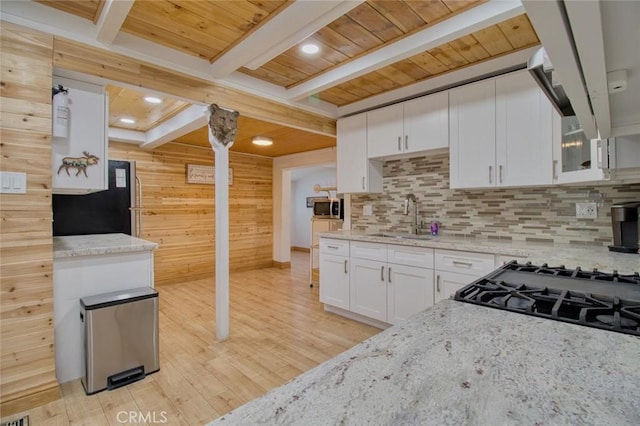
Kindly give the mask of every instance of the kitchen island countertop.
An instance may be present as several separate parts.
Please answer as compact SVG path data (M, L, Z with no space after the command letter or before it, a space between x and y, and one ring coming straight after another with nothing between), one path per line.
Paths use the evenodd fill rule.
M158 246L157 243L148 241L120 233L116 234L101 234L70 236L63 236L53 237L53 258L58 259L71 257L99 255L147 251L155 250Z
M449 300L445 300L403 322L378 334L298 377L214 421L212 425L274 424L304 424L323 425L346 424L397 425L406 424L469 425L571 424L600 425L640 425L640 337L633 336Z
M564 265L568 268L572 269L579 266L586 270L596 268L603 272L610 272L616 270L623 274L629 274L640 271L640 254L615 253L610 251L604 246L592 246L572 244L557 244L503 240L492 240L488 239L451 237L443 235L421 240L382 237L357 231L335 231L322 233L320 237L332 238L421 247L489 253L507 256L525 257L527 261L537 265L547 263L551 266Z

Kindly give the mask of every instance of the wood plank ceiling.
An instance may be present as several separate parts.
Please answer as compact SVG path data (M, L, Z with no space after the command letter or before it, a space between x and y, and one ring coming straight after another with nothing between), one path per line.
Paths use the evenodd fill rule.
M302 41L285 50L254 70L244 67L239 67L238 72L286 89L293 88L367 55L387 45L401 40L487 2L487 0L368 0L359 4ZM212 1L172 0L135 0L122 25L120 31L213 63L295 2L285 0L216 0ZM539 44L538 38L526 14L521 14L395 62L321 90L312 97L340 107L402 87ZM78 0L61 1L39 0L38 2L95 22L100 15L105 0L82 1ZM306 42L315 42L322 50L314 56L304 55L299 48ZM159 121L150 118L140 124L140 130ZM122 97L111 102L125 101Z

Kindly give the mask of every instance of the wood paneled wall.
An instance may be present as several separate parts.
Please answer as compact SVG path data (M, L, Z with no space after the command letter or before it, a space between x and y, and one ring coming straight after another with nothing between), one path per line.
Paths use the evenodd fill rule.
M1 171L27 172L27 194L0 194L1 227L0 231L1 331L0 398L2 417L58 399L59 393L55 372L53 325L52 237L51 186L51 100L53 37L10 24L2 21L1 36L1 58L0 143Z
M186 164L214 165L213 150L175 143L169 143L151 151L143 150L132 144L111 142L108 155L112 159L136 161L137 174L141 179L143 187L143 227L142 238L159 243L159 247L155 252L155 285L169 284L212 276L215 269L215 226L214 185L186 183ZM272 196L272 158L239 154L231 152L229 158L229 167L233 169L233 184L229 189L230 231L230 271L255 269L272 266L273 253Z

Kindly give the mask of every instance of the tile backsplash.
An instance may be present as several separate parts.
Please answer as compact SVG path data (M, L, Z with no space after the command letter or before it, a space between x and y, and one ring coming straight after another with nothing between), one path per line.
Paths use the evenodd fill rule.
M439 222L441 234L478 238L503 239L518 241L534 241L557 242L591 245L607 245L612 243L610 208L612 204L629 201L640 201L640 184L599 184L595 185L531 187L502 189L449 190L449 158L448 154L389 161L385 162L383 170L383 194L352 195L352 229L372 232L389 231L410 232L413 211L407 217L403 213L403 204L406 194L414 193L418 203L418 222L423 221L426 233L432 220ZM575 219L575 202L597 202L598 212L597 219ZM373 215L363 216L363 205L372 205Z

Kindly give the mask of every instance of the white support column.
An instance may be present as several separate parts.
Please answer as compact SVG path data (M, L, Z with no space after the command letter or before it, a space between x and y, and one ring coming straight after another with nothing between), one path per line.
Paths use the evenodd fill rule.
M215 279L216 287L216 335L219 340L227 340L229 333L229 217L229 179L229 148L220 144L214 145L215 163L215 231L216 265Z
M223 109L212 103L205 111L209 127L209 141L214 151L215 159L215 243L216 251L215 255L216 269L215 277L216 309L216 337L222 341L227 339L229 335L229 150L233 144L237 131L237 122L238 112Z

